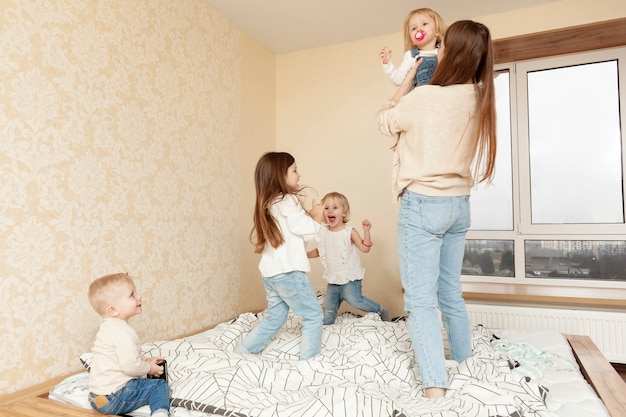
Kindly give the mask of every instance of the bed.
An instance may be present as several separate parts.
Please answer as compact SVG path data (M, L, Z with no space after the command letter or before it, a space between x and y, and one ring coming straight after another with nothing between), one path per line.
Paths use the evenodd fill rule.
M233 354L232 350L265 313L246 313L229 322L187 338L147 343L143 346L146 355L167 357L173 416L180 417L234 416L239 417L323 416L344 417L356 416L431 417L475 416L546 417L610 417L626 416L626 385L589 339L547 331L530 332L487 328L477 325L473 330L473 357L462 363L448 362L450 389L444 400L424 401L404 318L398 318L391 322L383 322L373 313L361 317L346 313L339 316L335 325L325 327L321 354L308 361L298 361L301 321L291 314L282 331L260 355ZM28 398L0 407L0 416L88 415L87 390L88 372L84 371L57 382L47 393L47 399ZM66 406L64 414L55 412L19 414L20 407L46 407L40 401L48 402L48 410ZM149 416L148 406L131 413L137 416ZM86 352L80 358L88 368L90 355Z

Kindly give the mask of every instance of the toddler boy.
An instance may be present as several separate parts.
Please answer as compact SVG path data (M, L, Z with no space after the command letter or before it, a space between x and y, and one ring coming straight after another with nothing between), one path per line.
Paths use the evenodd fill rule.
M128 320L142 311L142 303L133 281L126 272L104 276L92 282L88 291L89 302L97 313L103 318L92 349L93 357L90 369L89 384L89 402L93 408L104 414L121 415L146 405L150 406L152 417L169 417L170 400L168 383L162 379L145 379L147 375L157 377L163 375L164 367L156 363L164 360L160 357L143 358L138 333L129 325Z

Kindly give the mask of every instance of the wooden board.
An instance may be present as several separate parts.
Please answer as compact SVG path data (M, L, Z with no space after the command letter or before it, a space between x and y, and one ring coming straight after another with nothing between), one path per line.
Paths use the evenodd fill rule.
M626 384L614 368L606 359L591 339L586 336L570 335L566 335L568 341L573 351L582 373L604 403L612 417L626 417Z

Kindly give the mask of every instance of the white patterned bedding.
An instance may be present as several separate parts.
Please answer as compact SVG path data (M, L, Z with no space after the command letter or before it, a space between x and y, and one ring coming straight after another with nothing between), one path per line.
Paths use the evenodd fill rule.
M608 417L608 412L581 375L566 341L561 334L553 332L526 332L489 330L479 326L473 330L473 357L460 364L450 361L448 365L450 389L444 399L428 400L424 398L405 321L383 322L373 313L360 318L349 314L339 316L336 324L324 327L322 353L307 361L298 361L301 326L300 319L292 314L283 330L260 355L238 355L232 351L259 319L252 313L241 314L231 325L190 338L145 344L144 349L148 356L164 356L168 362L168 371L174 416L203 416L216 415L250 417L303 417L402 416L447 417L519 416L532 417ZM51 399L62 400L70 385L59 384L50 394ZM71 387L86 398L86 381L81 388Z

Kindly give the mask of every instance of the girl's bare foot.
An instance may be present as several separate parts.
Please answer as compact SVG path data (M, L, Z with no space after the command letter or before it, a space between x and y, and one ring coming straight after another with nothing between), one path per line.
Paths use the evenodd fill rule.
M427 398L443 398L445 395L445 389L437 387L432 387L430 388L425 388L424 392L424 396Z

